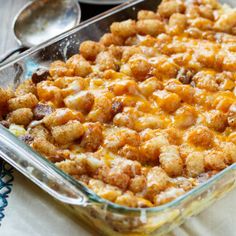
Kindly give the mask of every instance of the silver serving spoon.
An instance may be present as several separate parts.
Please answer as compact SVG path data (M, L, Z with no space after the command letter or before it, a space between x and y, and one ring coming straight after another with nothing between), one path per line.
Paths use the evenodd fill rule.
M13 50L6 55L0 60L0 64L9 58L9 57L18 52L22 52L29 48L37 45L72 28L80 23L81 13L80 7L78 1L74 0L34 0L36 1L30 2L23 7L16 16L13 22L13 29L15 37L20 46L19 48Z

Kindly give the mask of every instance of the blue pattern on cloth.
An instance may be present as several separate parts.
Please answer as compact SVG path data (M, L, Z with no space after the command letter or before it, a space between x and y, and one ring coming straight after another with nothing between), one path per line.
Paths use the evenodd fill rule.
M12 167L4 161L0 159L0 222L1 222L5 215L4 214L4 209L7 207L8 203L7 199L11 191L12 187L12 183L14 178L13 175L13 167Z

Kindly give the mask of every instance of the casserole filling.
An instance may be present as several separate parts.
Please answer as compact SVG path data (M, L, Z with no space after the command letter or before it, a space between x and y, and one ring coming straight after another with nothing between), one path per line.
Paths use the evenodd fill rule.
M111 32L103 35L99 42L85 41L80 46L80 53L73 56L66 61L56 61L51 64L49 70L38 69L30 79L19 85L15 91L0 88L0 123L25 142L65 172L82 182L101 197L121 205L132 207L151 207L166 203L185 193L236 161L236 91L235 87L236 71L236 10L220 5L216 0L166 0L159 5L156 12L142 10L138 12L137 20L129 20L113 23L110 28Z

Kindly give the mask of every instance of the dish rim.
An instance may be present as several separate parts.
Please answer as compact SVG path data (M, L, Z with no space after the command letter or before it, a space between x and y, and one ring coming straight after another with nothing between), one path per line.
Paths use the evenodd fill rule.
M212 186L216 182L229 172L236 169L236 163L234 163L210 178L205 182L199 185L187 192L181 196L169 202L162 205L146 208L136 208L128 207L116 204L98 196L98 195L80 182L76 180L71 176L67 174L61 170L52 163L31 148L20 140L8 130L6 129L12 141L14 141L16 145L22 147L27 150L30 154L40 162L44 163L61 176L67 181L68 181L78 189L82 194L86 196L87 203L90 204L94 203L101 204L105 204L107 209L117 211L120 213L139 213L144 211L147 213L155 213L163 211L167 209L173 208L179 205L189 198L194 196ZM139 3L146 1L144 0L132 0L124 3L101 14L83 22L79 25L39 45L28 50L0 67L0 72L8 67L12 66L15 63L20 61L25 58L30 56L38 51L59 41L66 37L71 35L75 33L93 23L113 14L123 10L127 8L132 7Z

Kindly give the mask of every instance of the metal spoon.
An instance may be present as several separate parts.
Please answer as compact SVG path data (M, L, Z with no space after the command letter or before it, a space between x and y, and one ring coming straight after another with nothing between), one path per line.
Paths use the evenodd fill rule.
M0 64L17 52L22 52L31 47L39 44L44 42L49 39L66 31L70 29L79 24L81 16L81 12L80 7L78 1L74 0L34 0L36 1L30 2L23 7L16 16L13 22L13 29L15 37L20 46L19 48L13 50L6 55L0 60Z

